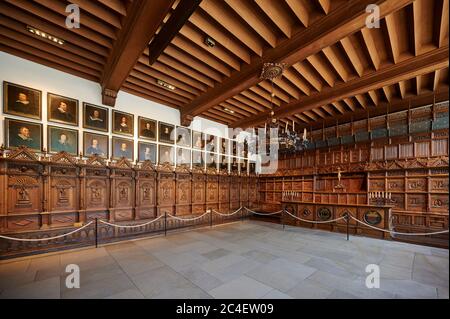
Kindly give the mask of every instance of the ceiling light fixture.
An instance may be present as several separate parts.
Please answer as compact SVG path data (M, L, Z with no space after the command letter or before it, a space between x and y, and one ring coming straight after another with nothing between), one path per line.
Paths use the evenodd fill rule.
M176 87L166 82L159 79L157 80L157 84L169 90L173 90L172 91L176 89Z
M215 42L211 37L207 36L204 41L206 45L212 48L215 47L216 43Z
M31 33L40 37L48 40L57 44L62 45L64 44L64 40L58 38L43 31L42 31L30 26L27 26L27 30Z
M225 107L224 110L225 111L230 113L233 114L236 112L232 110Z

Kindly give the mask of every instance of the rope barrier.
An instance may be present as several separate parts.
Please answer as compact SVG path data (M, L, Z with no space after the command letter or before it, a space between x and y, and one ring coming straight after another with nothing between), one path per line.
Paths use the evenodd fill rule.
M272 215L279 214L284 211L282 210L270 213L261 213L251 210L246 207L244 207L246 210L254 214L263 216L267 216Z
M46 238L32 239L34 238L17 238L0 235L0 238L11 240L19 241L30 242L47 241L64 237L72 234L82 230L83 229L87 227L93 223L93 221L92 221L87 224L73 231L69 232L68 233L52 237Z
M243 207L241 206L240 208L232 213L227 214L221 213L213 209L211 210L215 213L221 216L231 216L239 212Z
M197 217L191 218L182 218L172 215L168 213L167 216L173 218L177 220L187 221L191 221L199 219L203 217L208 214L210 213L206 212L205 213Z
M335 222L347 218L344 216L331 220L323 221L313 221L300 218L290 213L289 211L285 210L285 212L294 218L304 222L307 222L315 224L321 224Z
M136 225L122 225L110 223L102 220L99 220L99 222L100 222L107 225L118 228L133 228L142 227L148 225L157 221L163 217L163 214L155 219L152 219L154 220L142 224Z
M435 235L440 234L447 233L450 231L448 230L435 232L425 233L410 233L398 232L391 230L387 230L377 227L371 225L359 220L351 215L350 216L351 218L357 222L373 229L384 232L398 235L413 236L420 236Z

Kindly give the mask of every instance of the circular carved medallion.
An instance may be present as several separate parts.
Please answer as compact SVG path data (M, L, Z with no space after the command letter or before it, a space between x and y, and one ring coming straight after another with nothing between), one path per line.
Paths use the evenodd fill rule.
M317 213L317 217L321 220L324 221L331 219L331 212L329 208L323 207L324 208L320 208Z
M303 216L306 217L311 215L311 211L309 209L305 208L302 213Z
M363 218L365 222L371 225L375 225L380 223L382 221L382 217L380 213L376 211L367 211L366 213L365 211Z

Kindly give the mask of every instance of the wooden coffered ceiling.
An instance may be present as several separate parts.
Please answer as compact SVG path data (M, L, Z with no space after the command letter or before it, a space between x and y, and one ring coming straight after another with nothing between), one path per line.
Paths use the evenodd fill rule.
M268 117L271 103L271 83L259 79L263 62L283 62L288 65L282 77L275 80L273 104L276 117L283 123L296 122L297 127L317 127L383 114L388 110L394 111L422 104L448 99L448 0L205 0L201 1L173 0L132 1L125 0L75 1L33 0L5 0L0 3L0 50L100 83L104 104L114 105L116 93L120 90L179 109L183 125L188 125L194 116L200 116L235 127L261 126ZM71 2L81 7L81 29L67 29L65 25L65 6ZM380 11L380 28L367 29L365 22L368 15L365 8L370 4L378 4ZM64 40L64 46L40 39L27 31L27 24ZM158 79L174 86L176 90L169 90L157 84ZM212 38L216 44L213 48L205 44L205 37Z

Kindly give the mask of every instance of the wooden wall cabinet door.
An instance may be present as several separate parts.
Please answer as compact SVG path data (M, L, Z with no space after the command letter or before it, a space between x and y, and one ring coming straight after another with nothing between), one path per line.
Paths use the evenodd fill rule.
M192 197L191 186L191 175L189 169L186 167L177 167L176 172L176 215L191 215L191 201Z
M87 160L86 164L82 169L82 190L81 194L82 198L81 203L83 204L80 213L81 222L82 221L88 222L96 218L109 220L110 196L110 171L105 162L100 157L94 156Z
M202 170L194 168L192 172L192 214L203 214L206 210L205 204L206 200L206 176Z
M230 190L230 210L234 210L240 207L239 196L240 185L239 181L239 177L235 175L233 175L232 177L231 175Z
M111 173L110 177L111 181L111 196L110 219L112 221L129 221L134 220L135 200L135 172L133 169L133 165L127 159L123 158L117 162L111 164Z
M48 203L49 223L51 227L73 226L73 224L79 221L79 217L78 212L80 208L80 193L79 195L80 186L79 179L80 169L75 158L66 153L59 153L51 157L48 167L49 177L49 187L47 191Z
M240 182L240 206L247 207L248 205L248 177L242 177L241 175Z
M0 213L2 221L2 229L8 231L15 231L36 230L42 227L41 214L44 210L44 192L43 187L44 171L44 167L39 161L38 157L32 152L22 147L12 152L6 159L2 159L2 164L4 173L3 180L2 199L3 204L1 208L5 209Z
M136 200L135 219L148 219L156 217L156 186L157 174L153 165L150 161L146 161L138 168L136 168Z
M225 213L227 213L230 209L230 178L227 173L222 173L219 178L219 208L220 212Z
M175 175L171 166L166 165L158 166L158 191L157 196L158 210L158 216L166 213L175 214L175 186L176 188L175 179Z
M215 171L208 171L206 177L206 201L207 209L218 209L219 197L219 177Z
M248 204L249 208L253 208L257 206L258 202L258 192L257 185L258 181L256 176L251 176L249 179L249 189L248 194L249 198L249 202Z

